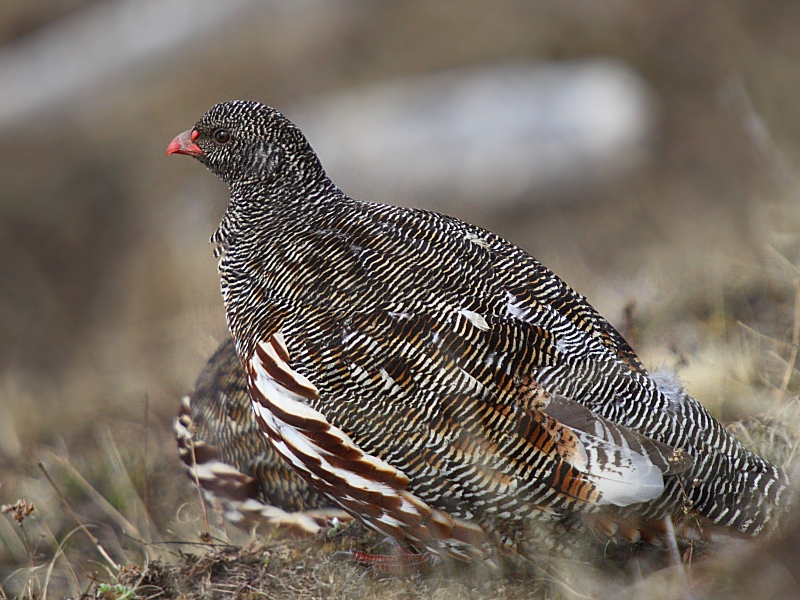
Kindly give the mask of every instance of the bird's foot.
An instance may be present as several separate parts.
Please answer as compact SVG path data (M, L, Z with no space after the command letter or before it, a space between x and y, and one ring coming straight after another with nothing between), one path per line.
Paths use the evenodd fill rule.
M403 547L397 552L390 554L376 554L355 550L335 552L330 558L335 561L352 562L368 568L365 574L375 575L381 577L404 577L428 573L435 569L441 562L441 557L429 552L413 553Z

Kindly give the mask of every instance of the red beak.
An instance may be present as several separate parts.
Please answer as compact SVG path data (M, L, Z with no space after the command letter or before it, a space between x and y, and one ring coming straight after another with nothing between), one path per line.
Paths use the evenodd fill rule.
M191 129L180 134L174 138L167 148L166 155L168 156L174 153L187 155L196 157L204 155L202 149L194 142L199 137L199 133L196 129Z

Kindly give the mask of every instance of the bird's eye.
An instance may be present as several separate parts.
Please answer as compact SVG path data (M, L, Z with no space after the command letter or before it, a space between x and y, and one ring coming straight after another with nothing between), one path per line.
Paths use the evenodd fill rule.
M221 144L226 144L231 138L230 134L227 130L223 129L217 129L213 134L213 138L216 143Z

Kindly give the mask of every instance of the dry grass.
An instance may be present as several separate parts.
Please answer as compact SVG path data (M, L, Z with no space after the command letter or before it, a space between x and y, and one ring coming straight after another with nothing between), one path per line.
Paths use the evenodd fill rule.
M23 124L0 165L3 184L1 237L9 254L0 266L4 287L16 293L0 297L3 344L0 348L0 502L13 507L0 516L0 598L177 598L181 597L300 598L775 598L800 596L786 576L786 564L800 553L797 535L782 542L657 550L611 556L600 564L480 565L407 578L381 580L352 565L328 560L334 549L380 548L380 541L353 528L322 539L294 541L263 533L254 538L222 523L213 512L207 533L197 496L181 469L168 423L186 389L224 328L212 260L204 241L212 231L223 193L196 175L197 165L169 166L185 179L169 179L156 161L176 126L221 98L248 95L286 106L301 96L382 78L494 61L604 55L621 58L645 75L662 103L663 122L651 169L637 180L583 192L592 200L581 207L469 217L523 245L589 297L612 321L634 299L623 329L648 366L676 368L694 394L759 454L795 470L800 432L798 348L800 337L800 189L795 158L782 152L797 133L797 37L789 1L770 12L761 2L590 3L572 12L567 3L457 2L359 5L359 14L340 37L319 35L321 50L253 52L246 35L203 51L209 60L166 65L152 85L134 78L111 99L102 93L77 117ZM785 137L776 145L763 122L768 121ZM740 80L744 77L757 99L752 103ZM122 157L120 139L129 141Z
M290 540L273 532L252 537L225 525L213 511L208 532L195 494L190 485L174 486L175 479L186 480L178 468L171 433L154 422L141 423L103 418L85 430L73 448L63 441L38 447L32 460L21 465L21 475L6 482L5 495L21 498L20 504L3 508L6 517L0 520L0 540L5 547L5 560L18 566L4 571L1 597L38 598L72 597L117 599L140 598L437 598L666 598L744 597L733 587L740 565L750 557L748 546L732 542L719 548L683 546L679 548L618 550L599 563L543 561L534 565L511 563L501 565L443 566L428 575L382 579L351 563L331 561L334 551L356 549L387 551L381 541L355 524L316 539ZM752 398L775 402L770 412L731 423L730 427L744 443L767 458L790 469L796 468L800 441L800 399L783 400L793 381L792 337L798 322L793 298L771 310L787 313L794 319L786 340L759 338L774 349L774 356L751 352L745 373L763 372L764 363L777 360L785 369L773 368L772 381L757 377L739 380L735 388ZM719 339L715 353L727 355L738 342L738 359L729 363L725 376L736 379L742 374L740 358L753 348L745 342L756 334L751 326L734 328L734 341ZM637 331L646 331L649 323L638 321ZM765 564L774 571L778 558ZM712 352L707 345L699 356ZM785 582L773 574L771 581Z
M730 543L717 547L690 546L617 550L598 563L547 560L532 564L445 565L426 575L380 579L357 565L329 560L335 550L381 550L382 542L355 525L316 539L288 540L270 532L253 537L226 525L212 512L208 531L196 495L178 465L171 432L161 421L150 417L145 399L139 422L126 415L103 416L71 438L41 445L15 466L17 475L3 481L3 497L20 499L20 504L7 506L0 521L1 598L191 598L433 598L437 599L572 598L747 598L752 592L746 583L761 577L742 568L753 563L768 574L776 595L798 591L786 577L779 545ZM790 399L799 385L797 348L800 337L800 240L785 232L798 217L793 209L794 183L788 182L775 201L762 207L768 232L764 266L750 265L713 294L677 293L664 309L629 310L624 329L649 362L667 364L689 375L690 390L704 399L716 414L742 416L729 427L746 445L778 464L795 471L800 447L800 399ZM756 405L767 409L757 417L750 414Z

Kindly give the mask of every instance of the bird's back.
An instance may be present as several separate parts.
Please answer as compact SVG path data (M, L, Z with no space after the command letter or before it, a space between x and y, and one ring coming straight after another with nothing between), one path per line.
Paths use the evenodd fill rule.
M245 272L252 293L232 297L228 305L233 330L239 339L265 339L270 329L283 331L292 368L315 385L320 396L310 403L366 453L388 462L411 478L408 490L455 517L490 523L546 514L563 516L596 503L588 489L566 494L552 491L559 472L539 464L542 449L527 440L539 425L534 408L539 393L574 401L611 423L621 425L679 452L692 466L664 478L664 491L654 499L626 490L620 498L641 500L626 508L608 509L643 522L694 512L745 533L757 533L770 520L788 485L783 472L743 448L702 406L673 383L660 385L648 374L624 339L581 296L528 254L494 234L452 218L425 211L363 203L339 195L304 212L301 219L288 212L257 230L257 237L222 258L222 280L237 288ZM248 325L265 328L254 335ZM253 314L273 316L252 321Z

